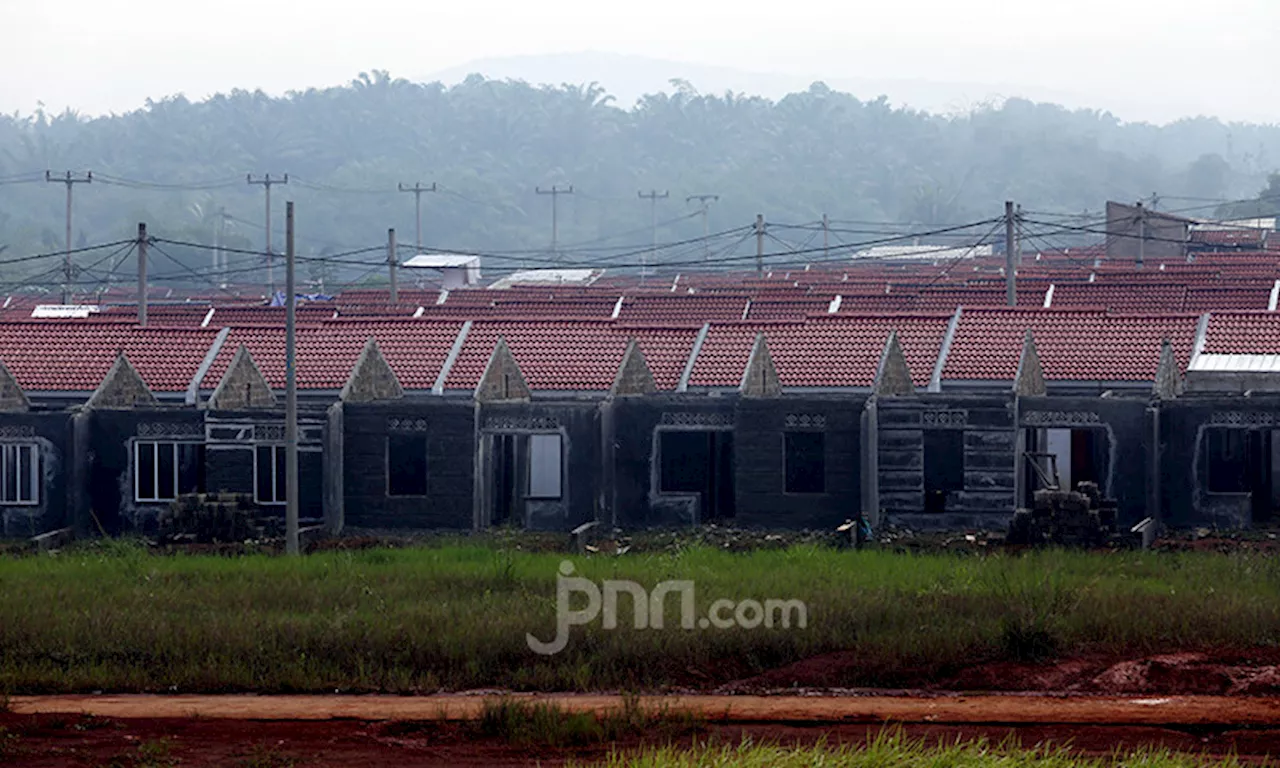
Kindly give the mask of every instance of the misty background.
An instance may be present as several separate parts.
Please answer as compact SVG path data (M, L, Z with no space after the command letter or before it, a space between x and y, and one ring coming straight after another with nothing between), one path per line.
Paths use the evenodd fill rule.
M265 246L262 187L246 184L245 174L290 175L290 185L274 187L274 250L283 245L283 200L297 201L300 251L321 256L378 244L394 226L403 244L414 239L414 200L398 184L438 185L422 197L424 244L430 248L491 253L493 266L535 263L550 243L550 199L535 188L573 185L574 195L559 198L559 240L568 261L621 264L650 240L650 203L637 192L669 192L655 204L661 242L697 238L704 226L690 195L718 194L707 215L712 233L748 227L760 212L770 224L810 224L826 214L844 229L841 243L998 217L1007 198L1032 211L1087 217L1111 198L1204 216L1266 213L1271 193L1251 207L1223 203L1280 191L1280 99L1274 98L1270 39L1280 24L1280 5L1260 0L1110 4L915 1L899 3L653 3L627 8L569 0L536 5L485 0L446 7L436 3L225 3L215 9L144 0L119 6L78 0L42 4L0 0L0 23L25 31L0 52L7 74L0 89L0 260L62 249L66 187L45 182L44 172L94 172L94 182L74 188L73 246L130 238L139 220L171 239L260 250ZM3 264L0 279L10 286L50 268L34 258ZM196 285L210 263L202 249L169 249ZM355 271L335 268L329 280L357 278ZM254 263L243 258L240 275L251 280Z

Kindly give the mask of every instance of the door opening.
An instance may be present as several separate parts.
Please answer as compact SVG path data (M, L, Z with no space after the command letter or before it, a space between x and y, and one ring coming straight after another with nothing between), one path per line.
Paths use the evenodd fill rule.
M733 433L728 431L664 430L659 433L659 489L661 493L686 494L699 494L700 520L706 522L733 518L735 511L734 458Z

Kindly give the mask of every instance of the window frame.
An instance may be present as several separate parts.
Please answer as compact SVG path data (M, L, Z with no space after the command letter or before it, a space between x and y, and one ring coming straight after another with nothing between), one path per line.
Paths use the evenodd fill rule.
M194 440L151 439L147 440L134 440L132 449L133 471L133 497L136 504L160 504L172 502L183 493L181 483L182 464L180 460L180 448L184 446L203 447L205 443ZM171 450L172 456L174 496L170 497L159 496L160 482L160 463L159 458L161 446L166 446ZM152 495L147 497L141 496L140 450L143 445L152 446L155 450L152 463Z
M282 506L287 503L286 492L287 478L279 476L276 470L279 464L278 453L283 453L287 447L282 443L256 443L253 449L253 493L254 503L260 506ZM259 475L260 469L259 452L262 448L271 451L272 490L273 500L263 500L259 494Z
M429 474L430 468L428 438L425 433L409 432L394 432L387 434L385 442L385 494L387 498L426 498L430 495ZM421 439L422 445L421 458L424 478L421 493L395 493L392 486L392 471L391 460L392 452L391 443L394 438L408 438Z
M1216 495L1246 495L1250 493L1249 484L1249 441L1248 430L1223 427L1211 427L1206 430L1205 441L1205 488L1208 493ZM1229 476L1223 477L1223 471L1229 471Z
M826 431L819 429L790 429L782 431L782 479L783 491L784 495L805 496L827 495ZM790 475L788 469L788 442L791 435L819 435L821 444L821 466L819 474L820 484L820 490L793 490L787 485Z
M0 442L0 505L9 506L38 506L41 502L41 459L39 444L31 442ZM22 499L22 479L20 475L21 460L20 455L25 450L29 452L30 462L28 479L31 499ZM9 486L8 479L10 469L16 463L14 482L15 498L6 498Z
M965 445L965 430L952 428L927 428L922 430L921 455L921 463L922 485L926 494L933 490L946 494L962 492L966 490L967 484L966 474L967 468ZM954 480L950 487L941 487L931 488L928 481L931 475L929 470L930 466L929 436L933 434L948 434L949 439L956 440L958 435L958 469L954 475L947 473L948 478Z
M525 498L532 500L560 500L564 498L565 478L565 460L563 435L558 432L529 433L525 438ZM534 443L539 438L554 438L557 446L556 461L558 471L555 493L534 493Z

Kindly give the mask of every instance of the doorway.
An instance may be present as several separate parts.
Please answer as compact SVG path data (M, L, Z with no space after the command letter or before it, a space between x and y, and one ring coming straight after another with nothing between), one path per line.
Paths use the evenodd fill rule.
M696 494L699 498L700 522L711 522L733 518L735 513L734 458L734 437L732 431L714 430L661 430L659 434L659 492L666 494Z
M1026 492L1023 504L1029 506L1032 502L1034 491L1046 487L1045 478L1052 480L1055 468L1059 486L1062 490L1075 490L1080 482L1096 483L1104 497L1110 492L1109 481L1110 445L1106 430L1097 428L1053 428L1049 429L1026 429L1025 452L1036 454L1035 460L1040 472L1028 466L1023 469Z
M490 465L488 514L490 526L526 524L526 502L533 500L555 502L563 499L563 442L560 433L539 433L525 434L497 433L489 436Z
M1271 430L1251 430L1216 428L1207 431L1207 449L1209 492L1224 494L1250 494L1249 507L1251 523L1257 526L1273 525L1280 517L1277 513L1280 507L1280 441L1274 439L1275 432Z

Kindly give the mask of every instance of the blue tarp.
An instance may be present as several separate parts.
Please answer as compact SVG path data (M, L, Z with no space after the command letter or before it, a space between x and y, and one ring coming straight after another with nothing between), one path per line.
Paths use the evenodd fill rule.
M328 295L318 294L295 294L295 302L299 300L310 301L330 301L334 298ZM286 297L283 291L277 291L272 297L269 306L274 307L283 307L286 303Z

